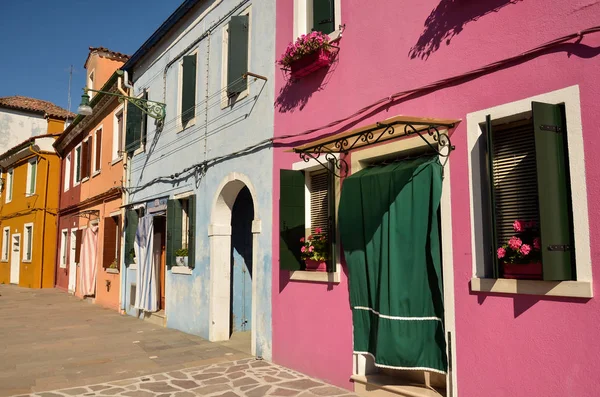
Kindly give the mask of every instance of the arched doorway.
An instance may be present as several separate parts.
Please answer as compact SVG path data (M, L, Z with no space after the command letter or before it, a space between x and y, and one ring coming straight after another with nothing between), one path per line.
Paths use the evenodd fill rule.
M210 226L208 231L210 246L209 341L227 341L232 336L241 338L240 342L247 340L250 345L248 349L251 353L256 355L256 314L257 300L256 287L260 277L257 264L256 249L260 227L255 190L247 177L243 174L233 173L226 177L217 190L217 195L213 203Z

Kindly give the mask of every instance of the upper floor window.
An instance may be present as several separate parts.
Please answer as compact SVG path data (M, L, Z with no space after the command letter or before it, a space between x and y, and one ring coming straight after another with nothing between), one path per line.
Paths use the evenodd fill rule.
M123 150L122 146L123 142L124 121L123 117L124 115L123 106L115 113L114 120L113 131L112 154L112 160L115 161L121 158Z
M89 179L92 162L92 140L88 138L82 142L81 151L81 164L80 166L81 170L80 172L82 181L86 180L87 177Z
M183 198L168 200L167 205L167 234L172 237L167 239L166 253L168 266L176 265L176 256L187 256L188 260L187 264L190 268L194 268L195 252L195 216L196 204L195 195L191 195ZM187 252L187 255L182 254Z
M71 170L71 155L72 154L68 153L65 159L64 178L64 191L66 192L70 188Z
M80 182L82 177L81 174L82 149L82 148L81 144L75 148L74 164L73 168L74 178L74 186L78 185Z
M341 0L294 0L294 39L302 35L314 30L330 35L336 31L341 24L340 18L341 14L340 10Z
M6 187L5 202L8 203L12 201L13 191L13 189L14 169L9 169L7 172L6 183Z
M195 120L196 98L196 87L197 65L197 51L190 54L185 56L184 56L180 63L179 92L178 104L180 115L179 114L181 128L184 129L194 124Z
M29 196L35 194L36 189L37 169L37 157L28 162L27 169L26 191L26 195Z
M94 174L99 173L101 169L102 141L102 128L100 128L95 131L93 138L94 138L94 155L93 168Z
M127 106L126 137L125 142L125 151L128 153L133 153L138 150L145 150L147 130L147 124L148 118L147 114L134 104L128 101ZM139 97L148 100L148 92L144 91Z
M96 70L92 70L89 74L88 77L87 88L92 89L94 89L95 71ZM88 91L88 94L91 100L95 93L91 91Z
M249 70L250 19L251 20L250 8L240 15L232 16L229 23L224 29L223 36L224 50L224 74L226 74L226 94L230 101L235 99L247 90L248 84L245 75Z

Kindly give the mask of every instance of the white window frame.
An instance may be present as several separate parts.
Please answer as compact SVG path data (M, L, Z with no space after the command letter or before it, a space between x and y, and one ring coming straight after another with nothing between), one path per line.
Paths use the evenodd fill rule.
M5 203L10 203L12 200L13 195L14 173L14 168L10 168L7 172L6 181Z
M228 78L228 52L229 34L228 32L229 22L222 29L222 48L221 91L221 109L227 108L242 100L250 95L250 80L248 79L247 88L234 98L229 98L227 94ZM247 69L250 70L252 41L252 6L249 6L237 15L239 16L248 15L249 24L248 31L248 62Z
M62 268L66 268L68 260L67 261L68 255L68 238L70 238L69 231L69 229L63 229L61 230L60 253L60 262L59 267Z
M294 6L293 10L294 14L293 25L293 36L292 40L294 43L296 39L303 34L311 33L312 28L313 0L294 0ZM330 33L329 36L331 40L337 40L341 35L340 25L343 25L341 17L341 0L334 0L334 32Z
M593 297L592 282L592 268L589 233L588 204L585 170L585 159L579 85L569 87L509 103L467 114L467 130L470 194L472 263L471 291L486 292L588 298ZM573 219L576 273L577 281L554 281L499 279L484 278L491 265L488 253L484 252L483 236L489 235L490 231L485 229L483 191L479 183L485 170L477 162L484 154L485 149L480 144L480 136L485 132L481 124L487 115L491 115L492 120L505 119L506 121L521 118L530 113L532 101L554 104L565 103L570 174L571 197L573 204Z
M37 178L38 170L38 163L37 158L33 158L28 161L27 166L27 170L26 187L25 192L26 190L26 197L28 197L34 195L36 191ZM35 175L35 179L33 182L33 191L31 191L31 186L32 170L34 166L35 163L35 168L36 170Z
M195 117L189 120L184 128L181 117L182 109L183 80L183 57L185 56L196 55L196 78L195 101L196 111L198 104L198 89L197 89L199 81L198 77L199 67L199 49L197 46L196 48L183 56L181 58L178 63L179 64L178 71L178 80L177 103L177 114L176 118L177 132L180 132L186 130L195 125L198 116L198 112L195 112Z
M82 144L80 143L74 148L73 153L73 188L81 183L81 170L82 148ZM79 156L77 156L77 151L79 148ZM77 170L79 170L79 175L77 175ZM76 177L78 176L79 178Z
M335 272L319 272L298 270L290 272L290 280L309 281L315 282L336 283L340 283L341 261L341 254L339 240L339 233L336 233L336 242L335 246L336 252ZM310 172L323 170L323 166L313 159L307 162L303 161L297 162L292 164L292 169L296 171L305 171L305 229L310 229L311 216L310 209L310 195L309 184L307 176ZM339 200L341 191L340 180L336 178L332 194L335 194L335 210L337 214L339 206ZM336 216L336 223L335 228L338 229L338 221ZM335 155L336 159L339 155Z
M66 192L69 190L71 181L71 162L72 154L68 153L65 158L64 182L64 192Z
M102 143L100 146L100 168L96 169L97 155L97 149L98 145L97 136L99 130L103 136L104 134L103 129L103 125L100 125L95 129L92 137L91 137L94 144L93 149L92 168L94 172L90 175L93 177L97 175L101 172L102 164ZM101 143L105 140L104 135L101 139Z
M87 78L87 88L92 89L94 89L95 75L95 69L92 69L88 75ZM91 100L95 94L94 92L90 91L88 91L88 93L91 102Z
M34 223L25 223L23 227L23 232L24 236L23 240L24 244L22 245L23 249L23 253L22 262L32 263L34 236ZM28 232L28 227L32 228L30 232ZM29 247L31 247L31 252L28 252Z
M10 249L10 227L4 227L3 229L2 242L2 254L1 261L3 262L7 262L9 261Z
M115 111L113 117L112 152L112 166L123 159L123 149L125 133L125 119L124 104L121 104ZM119 142L118 125L118 116L120 115L122 119L122 127L121 142ZM121 146L121 150L119 152L119 146Z

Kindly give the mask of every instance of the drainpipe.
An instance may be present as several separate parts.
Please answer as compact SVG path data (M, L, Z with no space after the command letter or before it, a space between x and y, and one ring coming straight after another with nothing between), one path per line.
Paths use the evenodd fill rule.
M46 219L47 215L48 185L50 165L49 159L33 149L33 142L29 147L30 151L45 160L47 165L45 186L44 197L43 217L42 230L42 250L40 276L40 289L42 289L43 285L44 257L45 259L43 246L45 239L45 233ZM53 286L55 282L53 279Z

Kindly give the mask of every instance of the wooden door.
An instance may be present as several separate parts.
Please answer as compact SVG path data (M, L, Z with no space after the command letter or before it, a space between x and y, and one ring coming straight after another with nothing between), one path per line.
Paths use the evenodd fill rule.
M158 302L159 310L165 309L165 285L166 251L166 222L164 217L160 216L156 216L154 219L154 231L153 254L154 262L156 269L157 282L159 286L159 298Z

